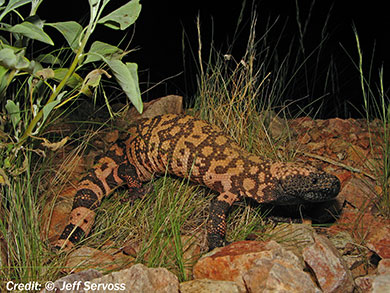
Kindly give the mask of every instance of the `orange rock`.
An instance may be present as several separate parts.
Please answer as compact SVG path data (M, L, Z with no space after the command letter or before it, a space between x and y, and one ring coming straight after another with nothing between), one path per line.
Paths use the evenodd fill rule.
M332 243L325 237L319 235L315 235L315 243L303 249L303 257L305 261L315 273L318 282L324 292L338 292L342 293L347 292L352 292L354 285L351 273L346 266L344 261L339 253Z
M299 137L298 142L301 144L308 144L311 140L311 138L309 134L308 133L304 133L304 135Z
M349 120L337 118L327 120L329 121L329 125L327 126L327 130L332 133L337 134L335 135L340 134L345 135L345 133L349 133L350 131L351 125L351 121Z
M390 258L384 258L380 260L378 267L378 274L390 274Z
M368 150L364 150L364 149L356 145L351 145L346 149L347 157L348 161L352 163L354 165L352 166L357 166L360 168L364 168L365 166L365 162L368 156Z
M345 170L341 170L343 171L336 173L332 173L336 176L337 176L341 183L342 188L345 184L346 184L349 179L351 179L352 175L351 171Z
M296 283L288 285L288 280L291 280L291 276L295 276L303 274L302 278L307 280L303 283L310 282L310 277L303 272L303 265L296 255L291 252L286 250L274 241L265 242L249 241L240 241L221 248L216 249L202 257L195 265L193 269L194 279L206 279L232 281L236 282L242 291L246 292L246 286L254 286L252 292L257 292L256 290L263 287L270 289L279 284L279 288L286 288L289 286L295 287ZM262 275L264 280L260 285L258 282ZM276 277L281 275L285 277L280 278ZM303 280L300 277L295 279ZM269 272L265 275L260 274Z
M375 229L371 229L370 233L368 236L367 243L367 247L376 252L380 257L384 259L386 258L390 258L390 225L387 220L387 223L381 222L378 221L375 226L372 226L376 228Z
M361 210L366 207L369 202L375 199L376 195L373 191L369 183L370 181L367 179L361 179L353 177L346 182L339 195L344 197L352 206Z

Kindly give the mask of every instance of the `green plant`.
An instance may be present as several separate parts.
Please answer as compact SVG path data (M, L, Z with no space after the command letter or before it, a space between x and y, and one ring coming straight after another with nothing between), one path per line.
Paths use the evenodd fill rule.
M132 0L109 14L102 16L103 10L111 0L89 0L90 14L88 25L84 27L74 21L46 23L40 19L36 12L43 0L11 0L6 4L2 0L0 4L0 30L8 34L9 40L4 37L0 38L0 104L7 114L2 116L0 133L2 138L1 148L3 153L0 171L1 182L7 182L6 170L10 168L14 159L29 137L38 135L53 110L63 106L81 94L92 95L90 88L98 86L102 75L110 76L105 70L101 69L92 70L83 78L77 73L93 62L103 62L109 68L124 92L140 113L142 110L142 104L138 82L137 67L136 63L125 63L120 60L129 52L100 41L95 41L87 51L86 46L97 25L102 24L113 29L124 30L134 23L140 13L141 7L138 0ZM68 67L60 66L66 62L58 60L62 56L50 54L41 55L31 60L26 58L26 53L32 41L38 41L55 47L54 41L44 32L44 27L53 27L62 34L68 45L72 56ZM13 25L8 24L2 21L9 14L17 15L21 19L20 23ZM31 3L31 10L29 16L25 18L16 10L20 7ZM43 63L49 63L49 67L42 67ZM63 49L52 51L63 53ZM67 87L73 90L68 92Z
M368 77L365 73L363 61L363 53L360 44L358 33L355 27L353 27L359 59L358 63L353 62L357 68L359 73L363 99L363 106L367 123L367 127L370 134L369 138L371 150L373 155L379 151L377 147L378 141L374 142L372 138L376 137L372 131L371 123L373 119L378 118L380 122L381 132L380 130L381 142L379 147L380 157L380 167L370 166L375 172L381 187L381 193L378 197L378 207L382 214L390 218L390 131L389 127L390 119L390 100L384 88L384 69L383 64L378 71L378 79L377 84L373 86L372 74L373 64L373 57L371 60L368 72Z
M42 176L48 168L49 160L45 160L43 150L36 148L35 137L42 141L41 132L56 112L63 113L72 107L70 102L82 94L92 97L92 88L98 87L102 75L113 75L130 100L141 113L142 109L136 64L122 61L123 57L130 52L98 40L89 45L90 38L99 23L114 29L124 30L134 23L140 13L141 7L138 0L134 0L103 16L104 10L111 0L89 0L90 15L88 24L84 27L74 21L44 23L36 13L43 0L14 0L0 1L0 165L0 290L4 290L4 281L27 282L32 280L41 281L53 280L58 277L58 263L62 262L60 256L51 261L51 252L47 249L45 239L41 239L40 226L42 212L46 197ZM44 30L47 26L56 29L64 38L68 47L55 43ZM39 55L31 49L34 42L43 43L51 52ZM22 17L22 6L30 5L31 10L27 17ZM7 23L16 20L17 24Z

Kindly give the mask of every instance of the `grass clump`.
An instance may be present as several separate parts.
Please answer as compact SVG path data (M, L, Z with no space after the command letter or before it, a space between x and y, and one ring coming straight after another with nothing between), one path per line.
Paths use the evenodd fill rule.
M359 73L363 99L363 107L367 123L367 127L370 134L369 138L370 140L371 155L377 158L379 150L379 169L376 163L375 166L369 166L374 172L381 189L380 193L375 201L382 215L390 218L390 131L389 127L390 123L390 101L384 86L384 69L383 65L379 68L377 78L377 83L373 86L373 60L372 58L369 66L368 75L365 72L363 61L363 53L361 48L357 30L354 27L354 32L358 51L359 61L356 65ZM381 128L380 132L380 141L373 141L374 138L379 138L372 131L373 126ZM380 124L374 125L374 119L379 119Z
M26 283L32 280L39 281L52 280L56 270L54 263L48 263L52 253L47 248L45 241L41 239L40 222L45 198L40 196L45 193L40 187L43 181L44 169L40 161L32 166L29 166L23 174L11 179L11 186L6 188L2 185L1 190L2 196L0 206L0 225L1 245L0 250L1 254L0 261L0 289L8 281L21 282Z
M326 73L326 78L322 78L318 65L313 68L309 67L310 61L316 63L322 56L323 46L328 38L325 32L329 16L325 21L320 40L317 46L310 51L305 48L305 38L310 26L308 24L312 16L310 11L305 22L301 23L302 18L299 13L299 7L297 2L297 20L299 31L298 36L286 41L282 38L287 22L279 29L279 19L267 21L262 35L257 35L258 19L257 15L253 14L251 19L245 52L238 58L233 54L235 41L230 44L225 53L215 48L212 42L206 58L203 49L199 18L197 23L198 33L198 92L195 98L195 110L200 112L201 117L218 125L234 138L243 147L258 155L274 160L292 160L295 153L286 151L285 145L292 139L286 120L300 115L317 114L321 111L322 98L333 90L331 84L335 77L332 73L332 61ZM323 93L315 98L319 84L323 84ZM279 124L278 131L272 131L272 124ZM310 108L318 108L315 112ZM286 49L285 43L289 44Z
M120 247L130 247L133 252L134 262L139 262L151 267L165 267L175 273L182 280L188 280L190 269L200 252L191 252L191 246L197 242L199 247L205 244L198 239L204 239L204 229L210 197L205 196L205 190L201 189L185 180L172 179L168 175L148 183L152 190L141 199L131 203L121 203L119 199L127 196L126 192L120 191L104 202L99 209L94 230L86 243L87 245L98 246L113 242Z

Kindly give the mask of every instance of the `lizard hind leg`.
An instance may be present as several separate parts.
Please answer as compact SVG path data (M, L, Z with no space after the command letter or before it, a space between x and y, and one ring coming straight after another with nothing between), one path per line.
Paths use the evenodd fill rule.
M226 215L229 209L233 203L237 200L237 196L230 192L224 192L214 199L212 201L210 204L210 210L209 219L207 227L207 238L209 247L209 251L217 247L225 246L226 242L225 243L226 226Z

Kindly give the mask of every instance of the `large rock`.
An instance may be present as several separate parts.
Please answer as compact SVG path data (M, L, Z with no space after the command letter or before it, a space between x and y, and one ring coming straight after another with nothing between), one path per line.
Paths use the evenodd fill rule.
M134 258L120 253L110 253L109 249L108 251L103 251L93 248L84 246L70 253L67 257L66 263L63 271L68 273L72 272L76 272L92 268L107 272L124 268L129 266L134 260Z
M312 292L321 292L311 279L309 274L305 273L302 269L296 262L289 259L276 259L272 260L268 259L259 259L254 262L254 267L250 269L245 273L243 275L244 282L249 292L281 292L290 293L294 292L298 293L303 292L311 293Z
M127 269L109 274L91 281L91 283L96 284L96 289L92 288L94 292L99 292L103 293L109 290L113 292L151 293L159 292L164 293L179 293L179 284L178 279L175 275L164 268L148 268L141 264L137 264ZM103 285L110 286L117 286L117 288L104 287Z
M236 282L240 289L243 293L247 289L251 292L258 292L262 290L291 290L288 292L302 292L302 290L309 290L306 292L316 292L316 287L308 275L303 270L303 264L294 253L290 252L274 241L267 242L245 241L233 243L225 247L215 249L210 253L201 258L194 267L194 278L232 281Z
M85 282L89 281L102 276L102 272L92 269L87 270L65 276L55 281L50 289L51 290L44 289L40 292L43 293L55 292L59 293L63 292L70 293L81 293L85 292L84 287Z
M325 237L319 235L315 235L315 242L313 245L306 247L303 251L303 258L313 271L323 292L340 292L344 293L353 291L354 284L351 273L347 268L345 263L338 251L330 241Z
M382 275L376 276L373 282L372 287L372 292L375 293L389 293L390 291L390 274L384 274Z

